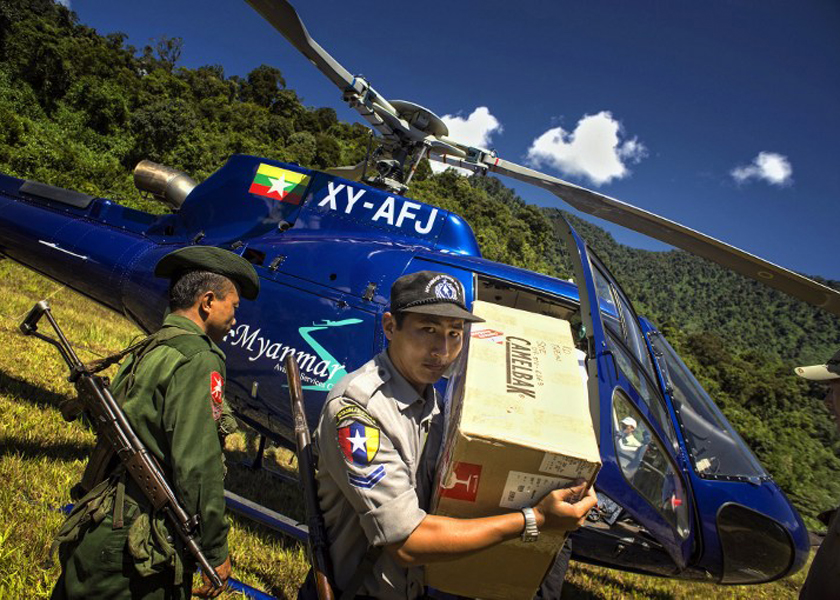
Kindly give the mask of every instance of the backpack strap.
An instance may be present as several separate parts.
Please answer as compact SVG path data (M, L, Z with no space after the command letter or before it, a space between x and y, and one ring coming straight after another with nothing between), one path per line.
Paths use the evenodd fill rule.
M100 483L108 478L108 474L113 471L112 459L114 458L114 452L109 442L104 438L97 436L96 444L89 457L81 479L71 490L70 495L72 500L77 501Z

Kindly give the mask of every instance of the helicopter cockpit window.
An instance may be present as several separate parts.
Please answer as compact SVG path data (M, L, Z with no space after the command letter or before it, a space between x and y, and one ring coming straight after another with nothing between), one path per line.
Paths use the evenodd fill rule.
M661 425L673 447L676 449L679 445L671 418L657 385L648 377L637 361L632 358L630 353L626 350L624 345L615 340L614 336L608 335L607 339L608 347L614 358L617 366L637 392L643 401L651 411L657 422Z
M651 378L656 376L644 338L644 334L638 324L637 318L630 305L629 301L624 297L623 293L614 286L610 285L609 280L597 263L593 261L593 276L599 300L602 318L609 332L618 337L632 353Z
M596 290L598 297L600 312L605 326L615 335L624 339L624 334L619 315L612 288L606 278L597 267L593 269L593 277Z
M623 373L662 426L675 449L678 445L675 431L663 399L659 392L646 344L635 316L621 292L611 285L606 275L602 272L597 263L593 263L594 282L599 299L599 305L603 321L607 329L607 344L615 360L617 368Z
M613 396L613 405L612 418L616 456L621 470L628 481L665 519L677 532L684 539L689 535L689 516L685 489L675 469L654 433L629 400L617 389Z
M671 396L674 408L682 427L692 462L699 475L706 477L752 477L765 478L769 476L725 417L661 333L649 336L654 348L663 355L667 368Z

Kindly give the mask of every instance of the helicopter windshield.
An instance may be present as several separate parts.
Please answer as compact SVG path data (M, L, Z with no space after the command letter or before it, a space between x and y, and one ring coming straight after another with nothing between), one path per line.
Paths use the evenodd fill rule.
M661 333L650 336L651 342L656 350L662 353L665 362L670 392L675 411L681 424L692 463L700 476L711 478L738 477L751 478L769 478L769 476L725 417Z

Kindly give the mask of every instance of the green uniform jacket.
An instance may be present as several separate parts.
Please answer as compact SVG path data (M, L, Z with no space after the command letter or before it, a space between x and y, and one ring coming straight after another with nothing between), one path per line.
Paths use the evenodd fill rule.
M223 456L218 430L218 421L222 418L225 372L225 354L192 320L176 315L168 315L163 327L176 327L197 335L183 335L151 350L139 362L132 378L133 355L123 363L111 386L114 396L119 398L123 387L133 380L123 401L122 407L136 434L159 462L187 513L200 516L200 544L211 565L217 567L228 557L227 535L229 527L225 514ZM128 492L143 506L147 504L140 491L131 484Z

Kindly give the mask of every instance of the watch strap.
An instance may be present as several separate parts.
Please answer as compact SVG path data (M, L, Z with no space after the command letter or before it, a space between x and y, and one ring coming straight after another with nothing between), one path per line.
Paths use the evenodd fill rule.
M538 528L535 514L533 508L529 507L521 508L521 511L525 519L525 526L521 535L521 540L524 542L534 542L538 540L540 532Z

